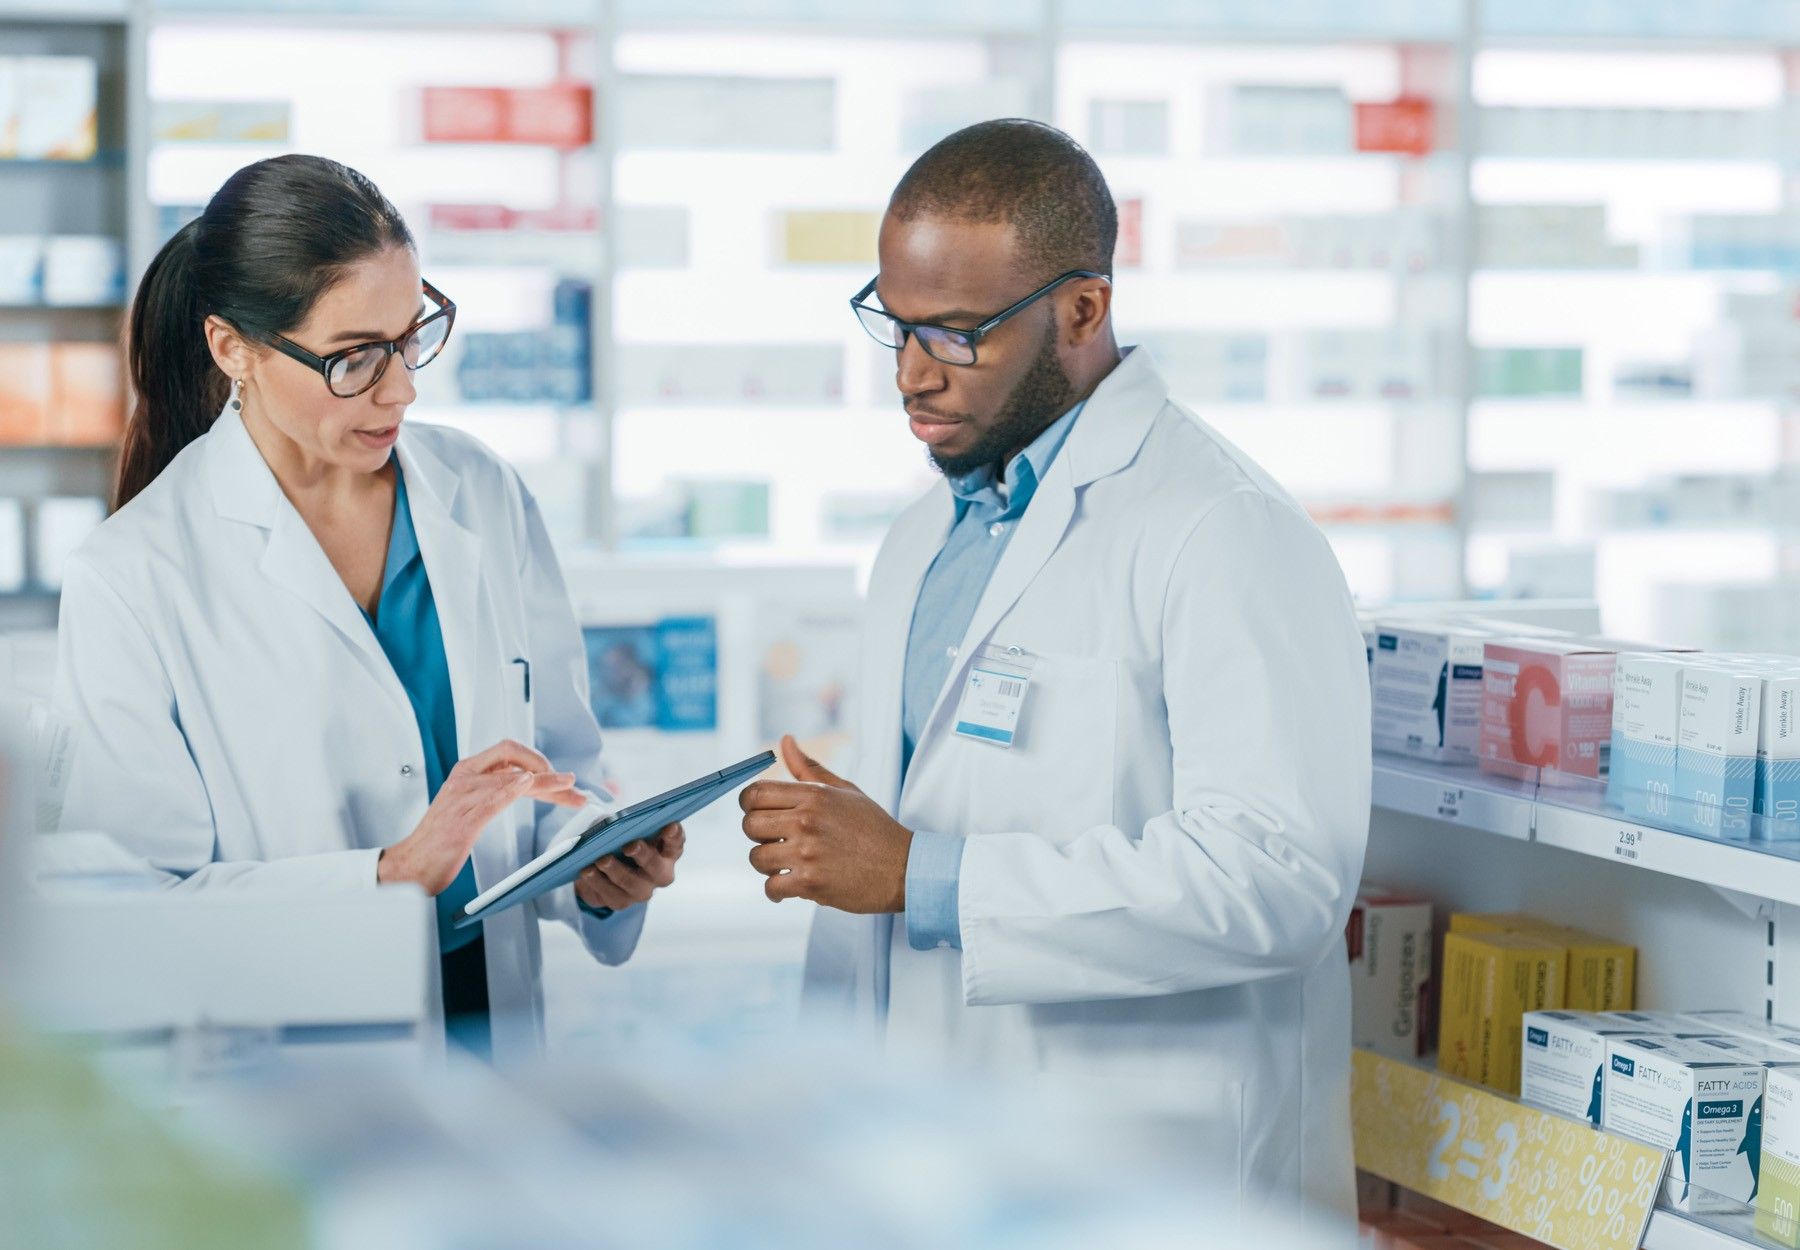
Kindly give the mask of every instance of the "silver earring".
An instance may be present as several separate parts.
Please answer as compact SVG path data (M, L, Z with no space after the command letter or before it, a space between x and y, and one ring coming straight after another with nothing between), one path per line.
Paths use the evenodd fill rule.
M241 395L243 386L241 379L233 378L231 387L229 406L234 412L241 412L242 408Z

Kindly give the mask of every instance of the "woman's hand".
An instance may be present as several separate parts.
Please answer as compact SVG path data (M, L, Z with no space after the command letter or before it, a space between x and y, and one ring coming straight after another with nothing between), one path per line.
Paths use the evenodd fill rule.
M574 787L574 774L551 771L550 763L541 753L516 741L505 740L481 753L456 763L416 829L401 841L383 850L378 861L378 879L381 883L414 882L436 897L454 881L483 829L513 803L528 798L579 809L588 799Z
M630 842L616 855L605 857L584 869L574 882L578 897L590 907L611 909L616 912L648 900L656 889L672 884L675 877L675 864L685 849L685 831L680 823L665 826L653 839Z

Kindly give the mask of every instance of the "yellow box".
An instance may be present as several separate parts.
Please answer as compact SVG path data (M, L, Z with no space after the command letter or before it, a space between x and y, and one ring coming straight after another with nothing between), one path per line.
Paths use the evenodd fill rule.
M881 214L873 211L793 210L781 213L778 218L782 245L782 259L789 264L874 264L877 258L876 246Z
M1554 1007L1562 1003L1566 948L1525 933L1473 933L1453 931L1446 936L1440 987L1441 1006L1438 1063L1440 1070L1510 1094L1518 1094L1520 1079L1522 1016L1527 1011Z
M1461 913L1451 916L1450 930L1459 933L1519 932L1534 935L1567 947L1569 953L1563 979L1566 1001L1559 1005L1572 1010L1610 1011L1635 1009L1635 971L1637 952L1633 946L1580 929L1559 925L1522 913Z

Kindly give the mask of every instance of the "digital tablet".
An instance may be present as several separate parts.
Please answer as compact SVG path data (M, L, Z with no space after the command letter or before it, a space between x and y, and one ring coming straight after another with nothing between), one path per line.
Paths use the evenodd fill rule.
M470 901L453 919L453 927L461 929L571 882L585 867L641 838L650 838L665 826L686 819L769 768L776 761L773 751L765 752L608 815L575 838L555 845Z

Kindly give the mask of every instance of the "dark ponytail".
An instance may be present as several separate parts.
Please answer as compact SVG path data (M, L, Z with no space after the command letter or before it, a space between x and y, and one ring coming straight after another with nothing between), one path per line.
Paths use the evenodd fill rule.
M124 435L114 507L122 507L151 483L182 449L206 432L226 400L229 382L213 361L204 333L205 317L216 314L247 332L292 330L304 321L318 299L355 263L395 246L414 247L414 239L397 210L366 177L333 160L290 154L255 163L236 172L212 198L202 215L176 233L145 270L132 303L127 334L129 369L137 401Z

